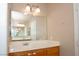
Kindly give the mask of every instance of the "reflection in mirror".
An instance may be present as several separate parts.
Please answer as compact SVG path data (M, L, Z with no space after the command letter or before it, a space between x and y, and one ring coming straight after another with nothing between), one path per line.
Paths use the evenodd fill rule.
M35 16L28 14L30 15L25 15L25 14L18 10L15 10L15 8L12 8L11 11L11 39L14 40L46 40L47 38L47 28L46 24L47 24L46 16Z
M31 31L31 22L33 21L29 20L33 17L28 15L26 19L26 16L19 12L15 11L11 11L11 32L12 36L11 34L12 40L23 40L28 39L26 40L31 40L31 36L30 31L31 33L30 29Z

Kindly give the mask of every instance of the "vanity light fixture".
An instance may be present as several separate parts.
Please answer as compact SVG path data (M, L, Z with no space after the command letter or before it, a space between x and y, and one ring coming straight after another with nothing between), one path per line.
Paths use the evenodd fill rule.
M29 4L28 4L25 6L24 15L29 14L30 14L31 10L31 8Z
M40 13L40 8L37 6L35 6L28 4L25 6L24 15L32 14L30 15L35 15Z
M22 24L17 24L16 26L20 27L24 27L26 25Z

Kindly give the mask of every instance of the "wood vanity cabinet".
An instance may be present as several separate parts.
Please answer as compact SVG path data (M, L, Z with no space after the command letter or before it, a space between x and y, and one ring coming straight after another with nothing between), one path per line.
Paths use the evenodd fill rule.
M9 53L9 56L46 56L46 49L39 49L37 50L28 51L20 52Z
M56 47L47 48L34 50L29 51L17 52L9 53L9 56L59 56L59 47L58 46Z

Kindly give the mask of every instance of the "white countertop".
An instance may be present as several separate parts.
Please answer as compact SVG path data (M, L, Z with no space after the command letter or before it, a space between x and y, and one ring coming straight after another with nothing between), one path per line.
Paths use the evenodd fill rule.
M60 43L58 41L48 40L37 40L35 41L21 41L17 42L19 41L13 42L11 43L9 47L9 53L14 52L26 51L31 50L38 49L51 47L60 46ZM29 45L24 45L24 44L28 44Z

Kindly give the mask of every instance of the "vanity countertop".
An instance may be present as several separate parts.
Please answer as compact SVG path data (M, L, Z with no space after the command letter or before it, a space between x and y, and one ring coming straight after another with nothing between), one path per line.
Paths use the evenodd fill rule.
M14 52L27 51L31 50L44 48L53 47L60 46L60 42L51 40L37 40L35 41L21 41L11 42L9 46L9 53Z

